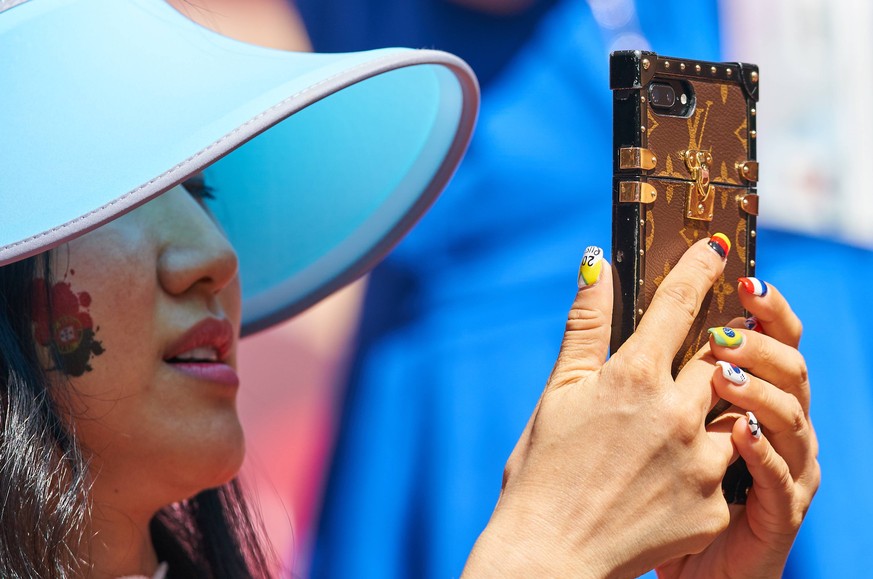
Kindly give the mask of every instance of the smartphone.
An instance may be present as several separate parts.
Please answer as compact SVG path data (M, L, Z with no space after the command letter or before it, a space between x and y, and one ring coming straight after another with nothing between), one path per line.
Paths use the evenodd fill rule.
M611 347L613 352L633 333L648 307L657 288L681 256L696 241L722 232L732 243L723 275L707 294L689 335L673 362L673 375L709 340L707 330L745 314L737 294L737 278L755 275L758 164L756 158L756 128L759 75L757 66L738 62L709 62L663 56L648 51L618 51L610 54L610 83L613 95L613 222L612 263L615 271L616 291ZM726 494L730 502L744 502L747 480L725 483L737 487ZM720 403L706 419L711 420L730 405Z

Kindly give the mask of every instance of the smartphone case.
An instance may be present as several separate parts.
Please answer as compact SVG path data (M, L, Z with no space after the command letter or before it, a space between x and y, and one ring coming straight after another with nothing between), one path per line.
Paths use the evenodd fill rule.
M743 63L716 63L660 56L650 51L617 51L610 57L610 83L613 94L613 242L612 255L617 289L611 348L613 352L633 333L659 285L679 258L695 242L721 231L732 241L724 273L707 295L687 339L673 362L673 375L708 341L707 328L724 325L735 317L745 315L737 294L737 277L755 275L756 217L758 212L756 144L756 105L758 98L758 67ZM670 83L687 98L684 116L668 116L652 104L657 88ZM725 493L730 502L744 502L750 479L745 471L741 479L726 481Z

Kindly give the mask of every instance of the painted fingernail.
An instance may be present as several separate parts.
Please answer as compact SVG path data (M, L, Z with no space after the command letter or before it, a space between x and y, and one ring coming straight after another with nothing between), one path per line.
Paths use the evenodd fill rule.
M760 425L756 417L753 412L750 411L746 413L748 420L748 425L750 433L757 439L761 438L762 434Z
M768 291L768 287L766 283L754 277L739 277L738 281L741 287L748 293L757 296L765 296Z
M739 347L743 342L744 337L742 333L738 332L731 328L727 327L716 327L708 329L708 333L712 335L717 345L732 348Z
M730 251L731 245L730 241L727 236L721 233L715 233L709 240L708 244L722 259L726 259Z
M585 251L579 269L577 283L579 289L592 286L598 282L602 273L603 257L604 257L603 250L597 246L588 246Z
M763 329L759 321L755 316L751 316L744 321L744 324L747 330L756 331L754 332L762 333Z
M716 363L722 370L722 376L735 385L742 386L749 382L749 378L742 369L735 365L725 361L717 361Z

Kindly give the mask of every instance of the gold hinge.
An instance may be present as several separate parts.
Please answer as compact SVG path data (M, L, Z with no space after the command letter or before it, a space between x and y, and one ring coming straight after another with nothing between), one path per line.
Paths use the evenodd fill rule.
M619 152L619 166L621 170L634 169L650 170L655 168L657 161L657 157L650 149L639 147L622 147Z
M759 165L757 161L746 161L741 163L737 163L736 165L739 175L745 180L749 182L758 182L758 169Z
M657 191L651 184L635 181L624 181L620 183L619 196L619 202L626 203L636 202L646 204L653 203L657 197Z
M683 155L686 166L690 170L693 181L688 186L686 212L686 217L694 220L711 221L713 217L715 189L711 182L709 168L712 162L712 155L709 151L688 149Z
M757 216L759 209L759 196L756 194L745 194L737 196L739 207L748 214Z

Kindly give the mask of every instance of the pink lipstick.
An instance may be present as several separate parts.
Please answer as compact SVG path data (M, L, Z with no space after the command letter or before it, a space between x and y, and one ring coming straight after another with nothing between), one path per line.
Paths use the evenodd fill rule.
M232 324L224 319L208 318L194 325L168 348L163 359L176 370L196 379L223 384L234 387L238 386L239 378L234 368L229 365L227 361L235 336Z

